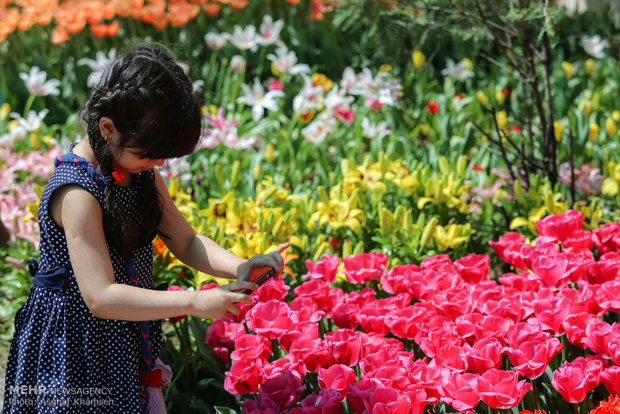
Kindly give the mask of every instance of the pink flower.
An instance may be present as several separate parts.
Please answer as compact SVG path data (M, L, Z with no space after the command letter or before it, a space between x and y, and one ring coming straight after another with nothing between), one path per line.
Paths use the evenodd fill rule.
M525 237L513 231L501 236L497 242L489 241L489 243L500 259L518 269L526 269L526 266L521 255L521 248L525 243Z
M352 257L345 257L343 260L345 268L345 274L350 283L361 284L378 279L382 276L385 270L387 262L387 257L384 253L373 252L371 253L361 253Z
M488 274L490 260L489 256L485 256L474 254L471 254L459 259L454 262L454 267L458 276L459 276L467 283L473 284L478 283L486 279Z
M367 413L366 408L366 404L370 402L370 398L375 388L375 383L368 378L362 377L357 383L349 385L345 393L346 395L346 402L356 414Z
M419 266L409 264L405 265L397 265L392 268L381 278L380 283L383 290L390 294L402 293L409 292L408 287L408 281L407 274L414 271L419 271L423 270Z
M295 288L294 291L296 297L306 296L309 297L315 301L320 309L326 311L330 311L329 300L330 286L324 279L311 279Z
M328 389L333 389L339 392L344 399L345 395L345 392L349 385L355 383L356 379L356 372L351 368L342 364L335 364L326 369L320 368L318 372L318 380L319 388L323 390Z
M260 388L257 400L260 403L266 400L276 403L278 406L278 412L282 412L283 410L295 405L301 396L303 391L306 387L302 383L303 379L297 371L293 370L286 370L264 381Z
M429 110L433 115L437 114L439 110L438 105L436 101L430 101L426 103L426 105Z
M602 254L609 252L620 252L620 223L615 222L613 223L608 223L598 228L593 230L593 239L597 250Z
M319 339L319 329L317 323L312 322L308 321L303 321L301 322L293 323L290 328L285 331L278 337L278 342L287 353L291 343L300 338Z
M294 323L309 321L315 323L322 319L325 314L325 311L319 310L318 304L311 298L307 296L301 296L292 300L289 304L292 312L291 314L291 318Z
M262 367L262 375L264 379L267 379L275 377L287 371L296 371L301 378L305 378L307 371L306 367L303 361L295 361L293 357L288 355L284 358L278 359L269 363L264 364Z
M292 323L291 316L291 311L288 304L275 300L271 300L256 304L248 313L245 318L249 329L269 339L275 339L290 327Z
M543 236L553 239L553 242L562 242L572 236L576 230L582 230L583 218L583 213L577 210L569 210L560 214L548 216L540 220L535 223L538 233Z
M281 91L284 89L284 85L277 79L272 79L269 83L267 89L269 90L267 91L277 90Z
M311 279L323 279L329 284L333 283L336 277L338 268L340 261L339 257L335 255L322 256L315 264L310 260L306 260L305 264L308 270L307 274L302 277L306 280Z
M262 379L261 376L261 372L262 360L241 359L233 362L228 372L226 372L226 377L224 383L224 387L229 393L237 395L257 392Z
M600 289L598 289L596 296L597 301L601 308L606 311L611 311L616 313L620 313L620 280L614 280L612 281L606 282L601 285Z
M477 405L480 400L478 393L474 389L473 383L474 384L478 376L471 373L460 374L460 373L446 371L442 376L441 389L441 400L450 405L455 409L460 412L471 410Z
M341 414L341 403L343 399L341 395L338 391L330 389L320 390L319 394L310 394L300 403L301 407L297 407L290 410L288 414Z
M244 334L236 339L234 345L235 348L231 355L234 360L244 359L260 359L265 363L271 353L272 347L271 342L264 337L250 334Z
M578 251L583 250L590 250L594 244L592 234L590 231L583 229L578 229L568 236L562 243L565 248Z
M324 342L320 339L310 339L301 337L292 342L289 348L289 354L297 361L303 361L310 372L318 372L320 368L331 365L333 364L333 360L325 346Z
M580 348L584 349L588 346L585 343L586 331L586 327L601 320L597 316L586 312L575 313L570 315L562 322L562 326L570 343Z
M362 345L360 337L357 332L350 329L340 329L333 332L329 332L324 335L324 342L327 349L331 354L336 363L351 366L357 365L361 356L361 349Z
M385 323L386 311L375 302L367 305L360 309L356 316L359 323L363 331L367 333L374 333L384 335L388 333L390 329Z
M235 340L245 334L245 328L243 324L234 322L226 318L221 318L213 320L206 332L205 339L205 345L213 348L216 347L225 347L231 349L235 346Z
M559 392L563 399L570 403L578 403L584 400L588 392L595 388L600 382L600 374L604 366L603 360L595 357L588 356L587 358L580 357L571 362L565 361L563 365L553 373L552 386Z
M402 339L407 339L411 340L415 338L419 331L417 323L417 319L419 316L419 310L410 306L408 306L391 312L386 315L384 322L389 327L392 334Z
M508 355L509 359L513 365L513 369L525 378L534 379L543 374L548 364L554 356L562 350L563 346L557 338L550 338L544 341L526 341L519 344L517 348L508 348Z
M369 401L365 402L365 406L369 413L378 414L412 414L413 403L409 397L408 393L391 388L379 386L371 394ZM417 410L415 414L421 413L423 411Z
M612 395L620 395L620 366L611 366L600 373L600 378L608 392Z
M467 370L475 374L482 374L492 368L499 369L502 362L502 345L499 340L493 337L488 337L477 341L472 347L468 344L464 344L463 347L465 354Z
M592 261L587 264L587 279L589 283L596 284L602 284L606 282L616 280L620 275L620 254L615 252L609 252L602 255L598 261Z
M564 254L559 254L555 256L545 256L541 255L534 260L531 268L535 272L528 277L540 280L544 286L552 288L558 288L567 284L569 280L568 265L568 260Z
M610 325L603 321L599 321L591 324L586 327L586 335L584 342L591 351L599 355L606 357L610 357L609 347L608 347L611 342L620 337L620 324L615 323Z
M528 391L532 389L532 385L524 380L518 381L519 375L513 371L504 371L495 369L491 369L478 377L473 386L476 391L485 404L494 409L505 409L513 407L517 405Z

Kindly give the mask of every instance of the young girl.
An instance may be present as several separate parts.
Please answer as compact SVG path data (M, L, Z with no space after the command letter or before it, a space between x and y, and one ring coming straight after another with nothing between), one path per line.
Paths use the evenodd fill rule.
M208 238L196 233L176 208L157 169L167 158L185 156L197 146L201 130L201 109L190 80L163 46L153 44L135 48L109 65L80 112L88 135L55 161L55 170L43 193L39 208L40 238L40 262L29 261L34 285L25 304L17 313L6 375L4 413L140 413L154 408L143 395L155 396L165 373L156 362L162 336L160 319L190 314L211 319L239 313L237 303L250 303L252 298L240 291L257 287L249 278L269 267L281 272L283 268L282 248L267 255L258 255L246 261L227 251ZM215 276L231 278L237 277L238 281L215 289L198 291L153 291L152 239L158 233L172 253L186 265Z

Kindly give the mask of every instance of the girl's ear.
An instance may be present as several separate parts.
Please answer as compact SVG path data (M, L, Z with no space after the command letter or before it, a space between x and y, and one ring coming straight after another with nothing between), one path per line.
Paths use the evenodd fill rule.
M101 135L104 139L106 141L114 136L117 132L115 128L114 124L111 118L107 117L102 117L99 122L99 127Z

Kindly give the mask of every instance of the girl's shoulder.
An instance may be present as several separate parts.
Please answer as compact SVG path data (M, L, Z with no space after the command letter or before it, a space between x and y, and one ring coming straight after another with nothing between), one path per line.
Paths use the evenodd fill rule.
M101 202L103 201L103 192L104 188L102 176L89 161L70 152L56 158L54 162L54 170L45 188L44 193L50 195L57 189L63 186L73 184L81 186Z

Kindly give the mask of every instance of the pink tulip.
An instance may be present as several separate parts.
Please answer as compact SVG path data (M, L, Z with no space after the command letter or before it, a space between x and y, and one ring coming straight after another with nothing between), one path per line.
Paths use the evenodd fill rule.
M620 366L611 366L600 373L600 378L608 392L612 395L620 395Z
M520 252L521 246L525 244L525 237L513 231L501 236L497 242L489 241L489 243L500 259L518 269L527 269Z
M310 322L315 323L321 320L324 315L325 317L325 311L319 309L319 305L309 296L300 296L293 299L289 304L291 311L291 318L294 323L305 322Z
M569 210L560 214L548 216L536 222L536 229L541 236L545 236L551 238L556 242L562 242L579 230L581 230L583 222L583 213L577 210Z
M222 318L213 320L206 332L205 339L205 345L212 347L225 347L230 349L234 347L237 338L245 334L245 328L243 324L234 322L227 318Z
M466 343L463 347L465 357L467 370L475 374L482 374L491 368L499 369L502 362L502 345L499 340L493 337L487 337L478 341L472 346Z
M366 406L370 402L370 398L376 386L374 381L364 377L362 377L357 383L349 385L345 393L346 395L346 402L356 414L367 413Z
M422 260L420 267L425 270L430 270L434 271L438 273L454 273L453 264L450 258L447 254L440 254L428 257Z
M368 402L366 402L366 408L369 413L378 414L412 414L412 408L413 404L406 392L400 391L393 388L378 386L372 393Z
M408 264L406 265L398 265L389 270L381 279L380 282L382 289L388 293L393 294L409 292L408 274L415 271L419 272L423 271L419 266Z
M616 313L620 313L620 277L619 279L603 283L598 291L597 290L596 298L601 308L606 311L611 311Z
M616 339L620 337L620 324L615 323L610 325L603 321L599 321L586 326L586 335L584 342L591 351L599 355L606 357L610 357L609 344Z
M241 359L233 362L228 372L226 372L226 377L224 383L224 387L229 393L237 395L257 392L260 384L262 380L261 375L262 360L257 360Z
M266 302L270 300L284 301L284 300L288 294L290 287L283 282L285 281L281 278L276 281L276 280L271 279L264 284L256 290L250 295L255 299L255 303Z
M584 400L588 392L596 387L600 382L600 374L605 365L604 360L594 357L589 356L584 358L580 357L571 362L565 361L563 365L553 373L552 386L559 392L563 399L570 403L578 403Z
M388 327L389 327L392 334L402 339L407 339L411 340L414 339L418 332L417 320L419 316L419 310L409 306L398 310L393 311L386 315L385 322Z
M312 279L306 282L305 282L294 289L295 296L298 297L306 296L315 301L320 309L326 311L330 311L329 300L329 296L330 288L328 283L322 279Z
M276 300L271 300L256 304L248 313L245 318L249 329L269 339L274 339L279 336L291 326L292 322L290 315L291 311L289 305L283 302Z
M504 371L495 369L491 369L478 377L476 381L472 384L474 389L479 395L485 404L494 409L505 409L513 407L517 405L528 391L532 390L532 385L524 380L518 381L519 375L513 371Z
M454 267L458 276L462 278L465 283L475 284L480 282L487 278L490 260L489 256L485 256L474 254L471 254L459 259L454 262Z
M322 279L330 284L334 282L340 261L339 257L335 255L328 255L322 257L315 263L310 260L306 260L305 264L309 272L301 278L305 280L312 279Z
M338 391L330 389L320 390L319 394L310 394L299 403L301 407L297 407L290 410L288 414L341 414L341 403L343 399Z
M349 385L356 383L356 372L351 368L342 364L335 364L326 369L320 368L318 372L318 382L319 388L323 390L328 389L332 389L338 391L344 399L345 395L345 392Z
M260 388L257 400L260 404L263 400L268 400L277 404L279 412L296 404L301 396L303 391L306 387L302 385L303 379L296 370L289 370L283 372L264 381Z
M341 303L335 306L330 313L330 317L339 328L349 329L353 329L357 327L359 323L357 319L357 314L360 309L360 305L353 303L348 303L344 302L346 303Z
M620 223L615 222L613 223L608 223L598 228L593 230L593 238L596 248L601 255L608 252L620 252Z
M571 249L571 251L580 251L585 250L589 251L593 246L594 244L592 232L582 229L580 229L575 231L571 234L562 242L563 246L567 249Z
M361 356L361 349L362 345L360 337L357 332L350 329L340 329L333 332L329 332L324 335L324 340L326 347L331 354L336 363L345 365L350 367L357 365Z
M300 338L317 339L319 338L319 329L317 324L309 321L299 322L295 323L288 329L283 332L278 338L278 342L283 349L288 352L291 343Z
M570 315L562 322L562 326L570 343L580 348L585 349L587 346L585 342L586 334L586 327L601 320L597 316L586 312L575 313Z
M356 284L363 284L373 280L379 279L383 274L385 270L387 262L387 257L384 253L372 252L370 253L361 253L352 257L345 257L343 260L345 268L345 274L349 282Z
M542 255L533 260L531 269L535 272L530 275L530 278L540 280L545 287L554 288L558 288L563 286L569 282L569 275L567 271L568 260L564 254L559 254L555 256L544 256Z
M508 348L508 355L509 359L513 365L513 369L522 376L529 379L534 379L543 374L548 364L554 356L562 350L564 346L555 338L550 338L544 341L526 341L521 343L515 348Z
M368 333L372 332L377 334L384 335L388 333L390 329L385 323L386 311L375 302L374 303L368 304L361 308L357 314L357 320L364 332Z
M616 280L620 275L620 254L616 252L610 252L605 254L597 261L592 261L588 263L587 270L587 282L594 284L601 284L607 282Z
M303 361L310 372L318 372L320 368L332 365L333 363L333 359L329 353L321 339L310 339L302 337L292 342L289 349L289 354L297 361Z
M234 343L234 350L230 356L235 360L244 359L259 359L266 362L272 351L272 346L270 341L261 336L249 334L244 334L237 338Z
M478 377L477 375L470 373L463 374L454 372L447 372L442 376L441 389L441 400L450 405L455 409L460 412L471 410L477 405L480 400L480 397L473 387Z
M287 371L296 371L301 378L305 378L307 371L304 361L295 361L293 357L289 354L284 358L278 359L274 361L267 363L262 366L262 375L264 379L267 379L275 377Z

